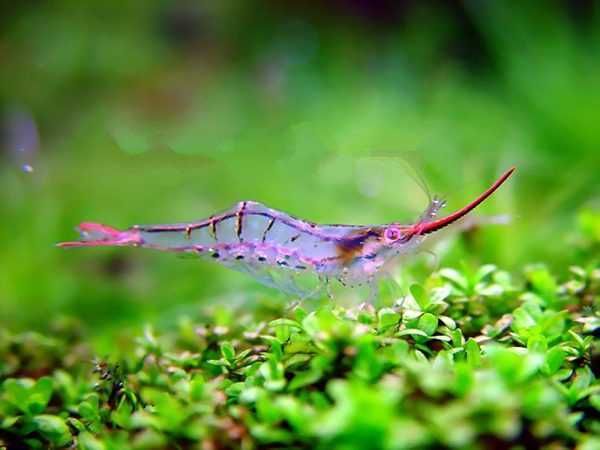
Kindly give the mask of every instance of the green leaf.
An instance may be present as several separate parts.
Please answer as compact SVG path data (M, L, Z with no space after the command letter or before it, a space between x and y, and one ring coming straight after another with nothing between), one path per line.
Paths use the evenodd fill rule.
M271 342L271 358L276 361L279 362L282 360L283 356L283 348L281 343L282 342L277 339L272 341Z
M395 334L398 338L399 337L407 335L413 335L417 336L428 337L428 334L423 331L419 329L413 328L409 328L401 330Z
M156 425L161 431L170 432L178 432L186 418L186 411L175 397L166 392L151 388L143 390L143 396L146 401L154 406L155 414L158 419ZM130 408L123 406L125 414ZM126 401L120 404L125 405Z
M409 289L413 297L419 306L422 311L426 310L430 303L429 297L422 286L418 284L412 284Z
M454 372L454 384L453 389L457 396L464 396L471 390L474 383L474 372L472 366L468 365L463 362L460 362L455 365Z
M527 347L530 353L534 353L545 354L547 350L548 345L547 340L544 336L538 335L530 335L527 341Z
M590 404L598 411L600 411L600 394L594 394L589 397Z
M53 380L49 377L41 377L35 382L29 379L7 379L3 384L3 389L6 391L8 400L24 413L30 415L40 414L44 411L52 395L53 389Z
M585 347L584 346L584 342L583 338L572 330L568 330L568 332L572 337L576 344L581 348Z
M11 428L20 420L22 416L9 416L2 418L2 419L0 423L0 429L5 429L7 430Z
M308 314L304 308L300 307L296 307L294 312L295 320L298 324L301 324ZM302 327L302 325L299 326Z
M80 433L86 431L86 428L84 424L79 420L73 417L69 417L66 421L66 422L70 427L75 429L76 430Z
M597 243L600 242L600 211L592 209L587 208L580 211L577 218L578 222L579 228L584 235L589 239Z
M438 304L443 303L452 295L452 290L451 286L447 285L442 286L431 289L430 294L430 302Z
M275 335L279 343L284 343L288 341L290 337L291 333L290 330L290 326L286 324L281 324L275 327Z
M543 369L546 374L551 375L555 374L559 370L563 364L565 360L566 356L566 352L559 347L552 347L547 353L545 357L545 364Z
M600 446L600 437L594 436L583 436L582 439L581 445L577 446L577 450L597 450ZM600 236L600 232L598 232L598 236Z
M263 390L256 400L256 407L258 416L260 420L269 424L273 424L282 419L283 413L273 401L271 396Z
M381 331L385 331L392 327L397 325L400 320L400 316L397 312L390 308L383 308L378 311L378 329Z
M43 414L32 417L32 423L40 433L43 436L49 441L55 445L60 446L64 446L69 443L72 439L69 429L64 420L59 416Z
M131 426L131 420L132 408L129 402L124 398L120 401L116 410L112 412L111 417L111 421L116 425L122 428L127 429Z
M490 358L497 373L510 385L514 385L522 381L526 375L524 357L513 350L500 347L486 347L486 353Z
M226 395L230 398L237 398L245 388L245 384L242 382L236 382L231 384L225 389L225 391Z
M283 389L286 383L284 376L284 369L282 363L277 360L271 355L267 361L260 365L259 370L260 374L265 378L264 386L267 390L274 391L279 391Z
M417 325L418 329L422 330L427 336L432 336L435 332L437 328L438 324L438 318L432 314L428 313L424 313L424 314L420 316Z
M481 364L481 351L479 346L475 340L469 337L465 345L465 351L467 355L467 361L471 367L479 367Z
M221 353L224 359L229 362L233 361L235 358L235 350L232 344L228 341L225 341L220 344Z
M438 317L441 322L450 330L455 330L457 326L455 321L450 317L448 316L442 315Z
M288 386L289 391L293 391L298 389L315 383L321 379L323 375L322 369L317 368L311 368L310 370L304 371L297 374L294 377L290 382Z
M200 374L196 374L190 382L190 399L193 401L199 401L202 397L204 393L205 387L205 383L204 379Z
M29 410L31 414L39 414L45 410L52 395L53 389L53 380L49 377L41 377L36 382L32 388L29 397Z
M468 290L468 282L466 278L459 272L457 270L448 268L443 268L438 273L444 280L448 281L458 289L465 294Z
M25 414L29 414L29 397L30 391L33 385L33 381L29 379L16 379L10 378L5 380L2 386L4 391L5 391L7 400L9 401Z
M298 321L290 319L285 318L281 318L279 319L273 320L269 323L269 327L276 328L276 327L285 325L286 326L298 329L302 328L301 324Z
M40 449L47 450L47 445L46 445L40 441L42 440L31 438L27 438L29 439L24 439L24 443L28 449L33 449L35 450Z
M479 295L487 297L500 297L505 291L502 286L498 284L494 284L484 285L481 284L476 286L476 291Z
M97 394L90 394L84 401L80 403L79 408L79 413L82 418L89 420L98 420L100 415L99 410L99 399Z
M586 366L576 370L573 382L572 381L571 389L577 391L581 391L585 389L589 386L593 379L593 375L590 369Z
M464 337L460 328L457 328L451 332L451 336L452 342L453 347L463 347L464 343Z
M78 450L105 450L106 448L103 442L96 438L89 432L83 432L78 435Z
M475 283L479 283L483 281L487 278L497 270L497 266L496 266L492 264L488 264L481 266L477 271L475 275Z
M538 293L545 301L548 306L554 306L557 300L556 296L558 288L558 285L555 279L546 267L542 265L532 266L527 269L526 273L528 280L531 284L534 291Z

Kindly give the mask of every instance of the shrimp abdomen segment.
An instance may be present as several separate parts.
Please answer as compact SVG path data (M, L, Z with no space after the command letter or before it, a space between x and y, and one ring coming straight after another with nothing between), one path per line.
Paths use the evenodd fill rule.
M310 222L303 221L279 211L271 209L257 202L244 201L219 214L198 222L162 225L138 225L130 228L140 234L142 246L163 250L196 252L201 254L210 253L211 257L223 263L230 258L239 262L250 259L280 267L303 267L312 265L316 267L321 260L331 259L337 255L339 237L349 233L353 227L335 226L320 227Z

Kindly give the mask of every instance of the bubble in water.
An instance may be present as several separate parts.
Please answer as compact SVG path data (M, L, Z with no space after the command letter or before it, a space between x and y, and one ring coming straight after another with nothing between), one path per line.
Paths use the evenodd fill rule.
M22 167L23 172L28 173L32 173L34 171L33 167L29 164L23 164Z

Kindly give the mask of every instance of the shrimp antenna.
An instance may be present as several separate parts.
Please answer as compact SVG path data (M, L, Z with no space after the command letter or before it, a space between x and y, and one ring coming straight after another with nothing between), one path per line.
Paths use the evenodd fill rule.
M421 222L414 225L410 231L410 235L423 235L437 231L449 225L463 217L474 209L490 196L512 175L516 168L512 167L504 173L501 177L496 180L494 184L473 201L457 211L447 216L437 220L429 222Z
M374 151L364 157L360 158L362 160L367 160L386 163L387 164L391 163L399 167L403 171L403 175L408 176L420 189L425 194L429 204L434 200L429 186L422 173L415 165L402 155L415 153L413 152L403 152L399 155L394 153L390 153Z

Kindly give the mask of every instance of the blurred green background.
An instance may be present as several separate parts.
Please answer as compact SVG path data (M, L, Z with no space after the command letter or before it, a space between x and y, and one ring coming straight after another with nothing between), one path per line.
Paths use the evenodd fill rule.
M134 249L60 250L54 243L75 238L73 227L85 219L123 227L138 223L163 223L201 219L242 199L253 199L307 219L322 222L376 223L417 218L428 198L403 167L406 161L425 179L431 191L447 198L449 212L470 200L513 164L519 171L478 213L512 215L509 226L490 226L454 239L436 252L442 265L494 263L513 271L525 263L541 261L561 269L578 258L577 223L598 206L600 161L600 17L593 1L564 1L524 6L514 2L372 1L132 1L64 2L23 1L4 5L0 14L0 107L3 149L0 170L0 327L45 329L52 320L63 315L80 317L97 336L111 336L149 321L166 324L209 303L251 303L266 296L285 303L286 297L256 284L253 280L210 263ZM415 263L399 269L418 277L432 269L425 256L418 256Z

